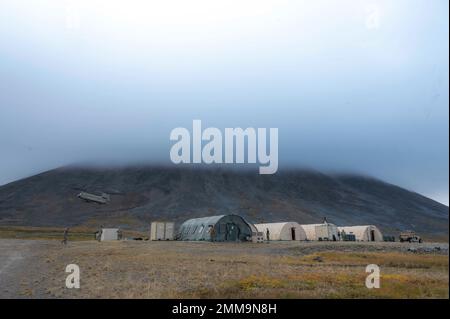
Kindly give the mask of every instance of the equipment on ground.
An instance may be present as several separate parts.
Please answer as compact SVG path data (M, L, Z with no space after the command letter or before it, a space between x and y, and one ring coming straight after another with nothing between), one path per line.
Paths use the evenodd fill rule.
M356 241L356 235L354 234L345 234L345 232L342 236L342 240L345 241Z
M383 241L388 242L395 242L395 236L384 235L383 237Z
M264 241L264 233L262 232L257 232L253 231L252 234L251 241L254 243L263 243Z

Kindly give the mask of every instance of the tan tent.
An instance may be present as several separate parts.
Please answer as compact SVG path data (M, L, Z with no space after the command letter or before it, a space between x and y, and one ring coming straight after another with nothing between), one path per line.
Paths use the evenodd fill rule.
M303 229L298 223L294 222L277 222L279 223L274 223L254 224L260 233L261 231L264 235L264 237L267 241L267 230L269 230L269 240L306 240L306 235Z
M347 234L351 234L355 235L356 240L359 241L383 241L383 236L379 229L376 226L372 225L365 225L363 226L358 226L338 227L338 228L340 232L344 231L346 235Z
M335 241L339 240L338 233L338 229L335 224L327 223L323 223L321 224L312 224L300 225L303 229L305 232L307 240L324 240Z

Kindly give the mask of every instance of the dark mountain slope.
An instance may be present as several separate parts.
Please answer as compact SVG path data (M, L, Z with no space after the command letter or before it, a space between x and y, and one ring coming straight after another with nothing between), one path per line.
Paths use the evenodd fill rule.
M280 172L274 175L259 175L253 172L213 170L196 170L188 168L136 167L110 168L106 169L67 167L50 171L0 187L0 225L52 226L95 225L103 224L145 229L152 220L172 220L179 222L192 217L229 213L239 213L254 222L288 220L304 223L320 222L325 215L330 221L340 225L375 224L387 233L405 229L413 229L424 234L436 236L448 236L448 207L418 194L372 178L353 175L332 176L313 171L299 170ZM111 202L106 205L85 202L75 197L81 190L95 193L106 192L111 194Z

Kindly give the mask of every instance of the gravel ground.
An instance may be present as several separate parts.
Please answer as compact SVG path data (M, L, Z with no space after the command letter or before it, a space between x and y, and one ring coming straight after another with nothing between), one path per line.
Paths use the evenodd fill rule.
M33 241L13 240L0 240L0 298L20 297L20 288L21 280L33 264L33 260L38 259L38 254L36 248L34 247L39 246L37 242Z

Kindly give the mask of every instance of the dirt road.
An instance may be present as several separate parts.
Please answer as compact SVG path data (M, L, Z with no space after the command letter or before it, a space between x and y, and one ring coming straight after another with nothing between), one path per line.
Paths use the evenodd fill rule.
M0 298L16 298L20 297L20 290L21 278L23 278L32 266L34 258L36 260L36 253L38 250L32 248L36 246L37 241L11 240L0 240Z

